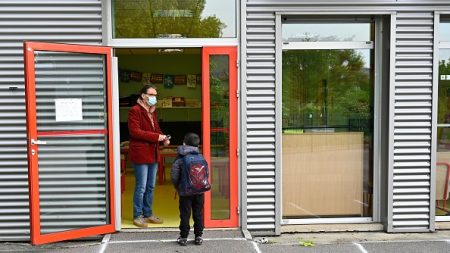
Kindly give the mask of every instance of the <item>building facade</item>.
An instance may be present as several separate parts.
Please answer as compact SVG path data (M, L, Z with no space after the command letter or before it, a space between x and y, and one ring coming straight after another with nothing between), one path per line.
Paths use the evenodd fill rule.
M450 79L450 2L443 0L421 1L410 0L322 1L275 1L265 0L231 1L231 19L218 35L207 35L191 31L209 31L207 25L191 26L190 37L176 31L168 35L162 27L168 22L164 17L196 16L188 7L179 6L151 9L153 24L153 33L144 33L148 27L142 26L114 2L103 0L73 0L67 1L22 0L0 2L0 118L0 241L30 241L29 164L30 142L27 138L27 128L24 69L24 41L49 42L111 47L116 57L125 49L198 48L207 56L220 52L210 48L233 48L237 50L236 108L230 107L227 116L236 115L238 133L229 142L236 142L236 166L229 162L229 176L236 172L236 182L229 185L228 191L236 192L237 198L228 197L230 213L236 211L237 222L226 225L279 236L283 225L343 223L382 223L386 232L430 232L436 230L436 222L447 221L448 178L450 158L446 158L448 97L447 85ZM108 153L113 161L115 174L109 180L106 172L75 179L63 185L51 183L73 174L49 169L41 178L40 207L40 221L48 226L42 233L72 229L85 222L83 215L96 215L102 220L116 221L115 230L120 230L121 212L120 178L119 107L119 68L113 58L111 95L112 131L114 151ZM103 73L103 65L93 59L82 58L67 63L64 69L79 69L83 75L93 78L95 71ZM111 179L116 187L114 211L89 204L93 198L107 203L112 191L105 190L92 197L85 187L104 187ZM55 191L66 192L65 200L78 204L52 217L52 205L61 208L61 204L55 204ZM50 157L40 163L70 164L81 157L64 154L60 158ZM57 83L64 72L41 73L47 83ZM86 117L87 125L98 123L95 118ZM149 1L135 1L143 9ZM204 72L213 70L202 68L203 79L210 79ZM76 145L95 145L87 140ZM95 154L104 154L99 159L109 152L102 149ZM45 99L54 100L42 90ZM196 0L195 4L212 2ZM210 226L221 226L219 221ZM129 29L132 23L137 29Z

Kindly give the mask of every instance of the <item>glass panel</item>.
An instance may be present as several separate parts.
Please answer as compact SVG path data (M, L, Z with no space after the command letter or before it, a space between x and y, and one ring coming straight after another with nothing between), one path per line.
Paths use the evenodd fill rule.
M366 50L300 50L284 51L282 57L282 86L283 90L282 109L282 122L283 202L283 218L310 218L350 216L372 216L373 137L373 50Z
M313 24L309 23L305 24L283 24L282 34L284 42L296 42L319 41L371 41L371 33L373 25L370 23L317 23Z
M236 37L236 0L137 0L119 0L113 1L114 38L211 38Z
M437 154L436 158L437 162L436 171L436 215L445 215L450 214L449 187L450 159L450 49L441 49L440 52L439 75L438 98L438 120L437 135Z
M443 42L450 42L450 21L444 21L446 22L441 22L440 25L439 34L440 32L440 41Z
M78 132L70 135L48 136L53 133L65 131L106 130L107 126L105 60L103 55L56 52L36 51L35 57L37 129L38 133L47 132L47 136L39 136L39 140L45 142L38 145L38 159L41 229L42 234L109 224L109 210L107 206L108 186L108 140L105 134L101 133L86 134Z
M47 145L39 145L38 165L39 169L39 182L41 229L41 234L51 233L102 225L109 224L109 210L107 205L108 187L108 147L105 135L95 135L87 136L73 135L69 136L39 137L41 141L46 141Z
M230 167L229 150L229 74L229 57L226 55L212 55L210 58L210 105L211 109L210 114L211 134L210 132L211 146L211 176L212 180L211 201L211 220L230 219L230 178L229 171Z
M105 61L104 56L100 55L57 52L37 51L35 53L36 92L37 108L37 127L38 131L56 131L104 129L107 127L106 107L105 70L104 71Z

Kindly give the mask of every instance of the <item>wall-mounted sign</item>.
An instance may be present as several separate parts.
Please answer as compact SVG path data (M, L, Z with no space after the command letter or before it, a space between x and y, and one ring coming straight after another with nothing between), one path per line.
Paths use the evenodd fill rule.
M83 120L82 111L82 99L78 98L72 98L68 99L55 99L55 118L57 122L62 122L79 121Z

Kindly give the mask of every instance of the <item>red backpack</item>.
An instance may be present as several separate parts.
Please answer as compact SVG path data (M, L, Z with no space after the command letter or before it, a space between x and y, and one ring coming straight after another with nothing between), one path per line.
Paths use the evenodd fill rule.
M208 165L206 161L202 155L197 153L198 154L188 154L183 157L183 166L181 172L180 186L179 190L181 195L193 195L205 192L210 190L211 186L209 182L209 169Z

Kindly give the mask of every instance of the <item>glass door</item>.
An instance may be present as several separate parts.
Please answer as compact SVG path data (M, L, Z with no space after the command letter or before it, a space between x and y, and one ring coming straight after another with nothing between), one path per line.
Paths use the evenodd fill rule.
M24 45L28 151L31 239L32 244L40 244L114 232L115 228L112 143L111 84L111 48L107 47L72 45L32 42L25 42Z
M283 24L282 81L282 194L283 201L282 210L283 221L296 223L295 219L317 219L316 222L326 222L322 219L353 218L359 221L370 221L372 216L373 177L374 117L375 66L374 22L370 20L362 20L358 22L343 20L337 21L287 23Z
M210 181L213 189L205 194L205 207L204 218L206 227L238 227L237 199L238 201L237 145L237 67L236 63L237 57L237 51L236 47L204 47L202 53L202 106L202 133L203 153L210 167Z

